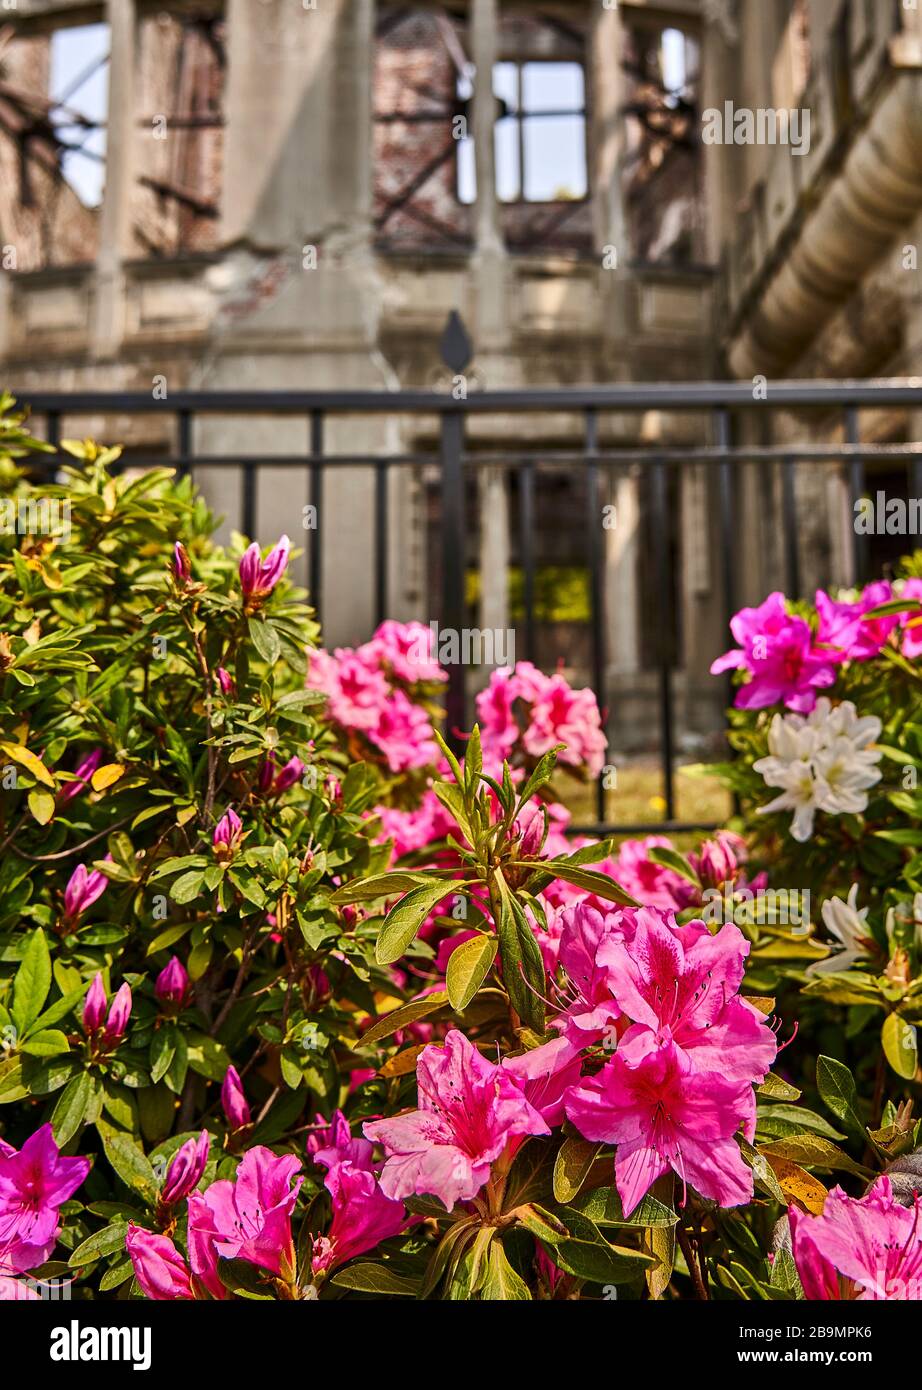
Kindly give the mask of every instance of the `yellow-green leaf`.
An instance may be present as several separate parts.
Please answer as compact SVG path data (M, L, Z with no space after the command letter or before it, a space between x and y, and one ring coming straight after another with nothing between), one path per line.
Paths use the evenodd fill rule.
M918 1066L917 1029L896 1013L890 1013L885 1020L882 1029L882 1045L888 1061L895 1072L904 1079L911 1080L915 1077Z

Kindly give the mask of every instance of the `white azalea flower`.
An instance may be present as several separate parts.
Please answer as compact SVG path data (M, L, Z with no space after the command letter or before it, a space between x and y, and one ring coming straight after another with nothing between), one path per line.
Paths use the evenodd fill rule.
M866 959L869 955L870 932L866 923L868 908L857 909L858 884L853 884L845 901L835 896L824 902L821 909L823 921L827 929L840 944L827 959L812 963L807 969L807 974L839 973L846 970L859 959Z
M817 809L830 814L862 813L867 807L867 790L880 780L880 752L872 746L881 733L881 721L875 716L860 717L853 702L845 701L833 706L828 697L820 697L810 716L775 714L768 735L769 755L752 764L768 786L783 788L782 795L760 808L761 815L783 810L794 810L791 835L801 843L811 838Z

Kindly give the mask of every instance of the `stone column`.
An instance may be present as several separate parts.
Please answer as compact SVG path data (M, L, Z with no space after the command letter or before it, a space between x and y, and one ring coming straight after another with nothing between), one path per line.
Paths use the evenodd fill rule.
M138 57L138 32L135 0L107 0L106 15L110 31L110 47L105 184L99 224L99 248L95 267L92 336L94 356L105 359L116 355L122 338L125 301L124 259L129 254L131 230L130 212L132 187L136 171L136 69Z

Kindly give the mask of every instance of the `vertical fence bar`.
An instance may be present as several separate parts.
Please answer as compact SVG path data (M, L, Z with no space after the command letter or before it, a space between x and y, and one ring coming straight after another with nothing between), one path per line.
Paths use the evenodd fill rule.
M440 447L441 475L441 528L443 579L442 610L442 627L456 634L459 644L465 616L465 521L463 465L464 417L460 409L447 409L442 413ZM460 745L459 734L464 730L466 722L465 673L461 660L448 666L448 686L446 698L446 740L457 749Z
M388 465L380 461L375 468L375 494L374 499L375 521L375 617L376 625L380 625L387 618L388 589Z
M534 542L535 520L534 495L535 481L533 463L527 462L521 466L519 474L519 543L523 580L525 658L534 662L536 653L535 644L534 594L535 565Z
M310 503L315 509L315 527L311 539L309 558L309 594L311 604L319 619L320 613L322 569L321 524L322 496L322 458L324 447L324 418L322 410L313 410L310 415L310 448L311 462L309 471Z
M853 581L856 586L863 582L865 571L865 549L857 528L854 524L856 514L855 505L865 491L864 460L860 457L848 457L848 479L852 533L851 545L852 555ZM858 409L854 406L848 406L845 410L844 424L846 440L849 445L857 445L860 441Z
M792 459L785 459L782 463L782 513L784 568L786 594L793 598L800 597L800 578L795 481L796 462Z
M668 475L666 463L661 458L654 458L651 465L652 526L656 553L656 589L658 616L657 649L659 695L661 768L666 820L675 820L674 757L674 729L671 678L672 653L673 585L668 499Z
M191 468L190 461L192 453L192 413L187 408L177 411L177 440L179 456L177 467L177 478L182 479L189 475Z
M917 455L909 461L908 475L908 479L910 490L910 496L915 499L922 498L922 456ZM920 418L917 414L916 418Z
M255 538L256 522L256 466L254 462L248 461L242 465L242 531L251 542Z
M737 540L734 525L734 497L732 461L728 458L717 463L718 523L724 612L727 635L729 631L729 623L735 612L735 590L734 557ZM717 408L713 413L713 429L715 446L727 451L731 443L731 421L727 408ZM725 678L726 688L726 705L732 705L734 697L732 673L728 672Z
M585 417L585 436L587 512L587 534L590 583L590 616L592 684L606 727L608 722L608 705L606 687L605 642L603 608L601 543L602 515L599 493L599 465L593 459L598 452L598 423L596 411L588 408ZM601 822L606 820L605 787L600 775L596 785L596 818Z

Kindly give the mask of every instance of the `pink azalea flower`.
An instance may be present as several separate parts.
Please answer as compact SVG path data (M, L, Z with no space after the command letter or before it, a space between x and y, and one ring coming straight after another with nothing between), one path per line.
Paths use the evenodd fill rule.
M910 659L914 659L922 655L922 611L908 611L897 615L902 624L901 650L903 655ZM900 597L909 600L922 601L922 578L910 577L903 584Z
M572 1089L566 1100L566 1115L586 1139L617 1145L615 1177L625 1214L629 1215L656 1180L670 1168L702 1196L728 1207L744 1204L753 1196L752 1173L743 1160L733 1137L750 1106L751 1089L747 1083L732 1081L717 1073L696 1071L674 1044L668 1043L630 1065L619 1050L598 1074Z
M102 1026L107 1006L107 997L101 973L97 972L92 981L84 1000L82 1015L82 1026L87 1036L91 1036Z
M222 667L218 667L215 672L215 677L222 692L227 697L234 697L236 694L236 683L228 671Z
M751 679L737 690L734 703L738 708L758 709L782 701L790 710L808 714L815 706L817 689L828 687L835 681L835 662L841 658L830 652L819 650L814 645L809 625L804 618L788 614L783 594L776 590L759 607L741 609L731 621L731 631L740 645L714 661L710 668L712 675L732 669L742 669L749 672Z
M235 1181L221 1180L212 1184L201 1196L212 1217L215 1234L215 1247L219 1256L227 1258L241 1258L283 1277L290 1278L294 1272L295 1262L291 1228L291 1216L303 1179L295 1176L301 1168L301 1161L294 1155L277 1156L265 1146L257 1146L247 1151L238 1167Z
M33 1301L41 1299L41 1295L36 1288L29 1284L0 1272L0 1301Z
M116 993L112 1001L102 1034L102 1043L104 1047L111 1048L124 1037L130 1017L132 1008L132 993L129 985L125 981Z
M565 1117L564 1098L571 1087L579 1081L581 1074L580 1052L564 1037L560 1037L517 1056L504 1058L501 1065L513 1078L520 1087L526 1099L552 1128L562 1123Z
M202 1193L194 1190L187 1199L188 1220L187 1239L190 1266L194 1280L193 1288L203 1289L216 1300L227 1300L230 1296L218 1274L219 1259L217 1245L220 1235L213 1212Z
M104 873L98 870L89 871L85 864L79 864L72 873L65 889L64 907L67 919L73 922L89 908L106 890L109 881Z
M428 716L422 707L414 703L400 690L394 690L379 711L373 727L368 731L370 740L381 750L392 772L401 772L413 768L431 766L438 760L439 751L432 735L432 727Z
M449 1212L457 1202L473 1199L490 1177L491 1166L512 1140L528 1134L549 1134L549 1127L504 1068L488 1061L459 1031L450 1030L443 1047L427 1046L417 1061L419 1110L364 1124L366 1138L383 1145L387 1158L379 1181L385 1195L394 1199L423 1193L437 1196Z
M635 929L635 917L632 908L603 913L583 902L561 912L562 927L559 941L558 962L567 977L568 986L563 994L567 1005L552 1023L576 1049L583 1048L608 1036L612 1027L620 1017L621 1010L611 991L608 970L599 960L600 948L609 937L631 940Z
M171 566L174 579L178 585L185 585L191 578L191 561L185 546L177 541L174 545L172 564Z
M103 748L96 748L82 758L74 770L73 776L75 780L66 783L57 794L58 805L64 805L82 793L89 784L93 774L101 764L103 756Z
M221 1090L222 1107L231 1130L237 1130L251 1124L251 1113L239 1074L233 1066L229 1066L226 1071Z
M598 776L604 764L604 756L607 740L601 726L600 714L594 693L589 689L574 690L560 674L551 677L542 694L531 707L529 724L523 736L523 747L536 759L560 742L566 746L558 755L560 762L575 766L585 765L592 777Z
M870 610L891 600L893 596L892 587L887 581L877 581L866 586L857 602L835 602L822 590L816 591L816 605L819 621L817 642L835 649L838 660L846 659L864 661L876 656L899 623L899 614L863 621L863 615Z
M83 1029L89 1039L100 1035L98 1041L105 1049L113 1046L124 1036L132 1010L132 992L127 982L123 983L113 998L106 1018L107 997L101 973L97 972L85 997L82 1015Z
M336 654L336 684L330 695L329 707L332 717L345 728L371 730L377 723L391 696L391 691L383 674L376 665L370 665L356 653L348 649L337 649Z
M315 1116L315 1129L307 1138L307 1151L315 1163L330 1169L342 1162L348 1161L357 1169L367 1169L371 1167L373 1145L368 1139L352 1136L350 1124L341 1110L336 1110L328 1125L320 1115Z
M173 1241L166 1236L129 1223L125 1243L139 1285L147 1298L156 1301L194 1299L189 1269Z
M31 1135L20 1150L0 1153L0 1269L12 1272L20 1272L44 1263L53 1251L59 1227L59 1209L73 1194L86 1178L91 1162L86 1158L62 1157L54 1138L51 1123L46 1123Z
M514 706L521 693L521 683L510 668L500 668L492 672L487 687L476 696L476 708L484 753L499 760L508 759L522 731L514 715Z
M409 684L420 682L441 682L447 680L447 674L439 664L432 651L433 637L431 629L417 622L403 623L388 619L378 627L370 641L358 651L388 668L394 677Z
M669 837L653 835L641 840L627 840L620 845L617 858L609 864L596 866L614 878L629 895L646 906L678 911L693 904L699 896L693 885L673 870L658 864L648 857L650 850L657 847L673 848Z
M288 563L291 547L291 543L287 535L283 535L263 560L261 550L257 542L251 544L241 559L239 565L239 575L242 592L250 604L261 601L270 593L284 573Z
M700 847L700 853L689 853L688 860L705 887L720 887L735 880L739 864L745 857L745 844L741 836L722 830L717 832L716 839L704 841Z
M666 1044L674 1044L698 1070L719 1072L729 1080L751 1082L764 1078L778 1050L775 1035L752 1006L737 997L750 946L736 925L726 924L713 936L700 920L679 927L670 915L650 908L636 911L636 930L629 944L611 937L600 945L596 962L608 971L608 985L621 1010L633 1022L620 1039L619 1052L631 1064Z
M342 1159L331 1167L323 1183L332 1197L332 1221L327 1235L315 1239L312 1254L312 1269L315 1275L322 1272L327 1273L348 1260L374 1248L382 1241L398 1234L406 1226L407 1216L403 1203L385 1195L374 1173L367 1167L354 1165L350 1159Z
M805 1296L808 1300L922 1301L922 1196L916 1194L913 1207L906 1209L894 1199L889 1178L880 1176L862 1199L852 1199L838 1185L827 1194L822 1215L807 1215L792 1206L789 1211L793 1255Z

